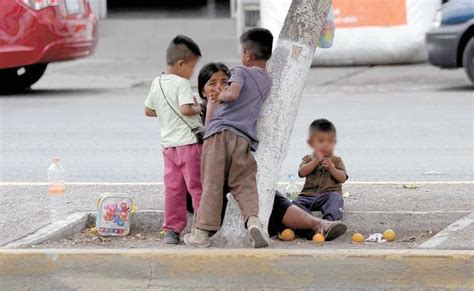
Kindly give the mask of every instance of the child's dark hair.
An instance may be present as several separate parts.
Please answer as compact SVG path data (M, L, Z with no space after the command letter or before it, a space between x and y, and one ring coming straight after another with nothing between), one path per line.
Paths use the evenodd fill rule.
M173 65L180 60L184 60L187 61L193 58L201 57L201 51L198 45L190 38L186 36L182 35L177 35L171 42L168 47L166 53L166 59L167 65Z
M318 132L331 132L335 134L336 134L336 129L333 123L330 121L326 119L317 119L312 122L309 129L311 135L312 134Z
M202 67L199 73L198 78L198 92L201 98L205 99L206 98L203 94L203 90L206 83L207 83L214 73L221 71L228 77L230 77L230 71L228 67L222 63L218 62L216 63L209 63Z
M272 33L268 30L263 28L253 28L243 33L240 38L240 42L244 50L250 50L255 57L256 60L266 60L270 59L272 52L273 41L273 37Z

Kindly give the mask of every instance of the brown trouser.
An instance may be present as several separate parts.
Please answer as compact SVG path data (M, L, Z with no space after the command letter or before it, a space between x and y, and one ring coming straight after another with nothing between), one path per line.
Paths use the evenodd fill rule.
M204 141L201 166L202 193L200 205L197 217L197 228L212 231L216 231L220 228L221 222L221 210L223 206L224 195L223 190L225 183L229 188L231 193L237 202L245 221L251 216L258 216L259 204L256 180L257 164L250 150L250 145L246 139L230 131L224 131L213 135Z

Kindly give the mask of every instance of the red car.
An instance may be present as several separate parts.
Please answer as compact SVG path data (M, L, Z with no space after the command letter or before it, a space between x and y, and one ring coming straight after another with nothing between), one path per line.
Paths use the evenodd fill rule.
M13 91L27 88L37 81L43 75L48 63L69 60L84 57L93 53L97 45L97 20L90 7L89 0L1 0L0 15L0 91Z

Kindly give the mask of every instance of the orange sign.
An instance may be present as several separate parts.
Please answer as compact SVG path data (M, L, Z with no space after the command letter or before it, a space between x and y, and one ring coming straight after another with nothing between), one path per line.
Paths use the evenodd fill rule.
M407 23L406 14L406 5L405 0L333 0L333 10L335 19L336 27L352 27L375 26L393 26L404 25Z

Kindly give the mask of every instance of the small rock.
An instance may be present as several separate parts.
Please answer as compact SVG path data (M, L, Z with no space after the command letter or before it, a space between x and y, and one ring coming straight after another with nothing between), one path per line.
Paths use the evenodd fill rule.
M99 232L97 231L96 227L91 227L89 230L90 233L95 235L96 234Z
M412 242L416 241L416 237L415 236L411 236L413 237L406 238L401 241L403 242Z
M430 236L433 234L433 231L428 229L421 235L422 238Z
M419 187L414 183L410 183L412 184L404 184L403 187L405 189L416 189Z

